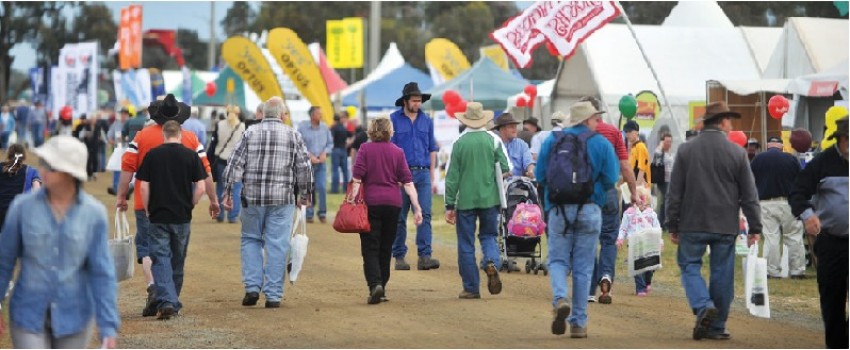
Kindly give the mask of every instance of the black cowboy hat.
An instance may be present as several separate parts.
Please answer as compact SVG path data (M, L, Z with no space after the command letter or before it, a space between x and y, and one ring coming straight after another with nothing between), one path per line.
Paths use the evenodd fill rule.
M170 120L174 120L181 124L189 118L191 113L190 106L182 102L177 101L173 94L169 94L161 101L153 101L148 107L150 118L154 120L157 124L161 125Z
M416 82L409 82L403 87L402 96L396 100L395 105L399 107L404 106L403 101L407 99L411 96L421 96L423 103L427 101L431 98L431 94L423 94L420 90Z
M537 118L533 117L529 117L529 118L522 121L523 125L526 124L530 124L535 126L538 130L542 130L542 129L539 124L539 120Z
M842 136L848 137L848 116L844 116L836 121L836 129L826 140L831 140L833 139L838 140L839 137Z

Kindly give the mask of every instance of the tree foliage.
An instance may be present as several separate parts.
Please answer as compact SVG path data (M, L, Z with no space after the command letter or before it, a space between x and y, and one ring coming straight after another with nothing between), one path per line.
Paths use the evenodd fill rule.
M256 20L257 14L248 2L236 1L230 9L228 9L225 18L220 23L227 37L240 34L249 30L254 21Z

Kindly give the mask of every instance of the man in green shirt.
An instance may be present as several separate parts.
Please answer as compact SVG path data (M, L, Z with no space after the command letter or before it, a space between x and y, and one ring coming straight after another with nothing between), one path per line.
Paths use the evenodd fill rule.
M462 299L479 299L480 278L475 256L475 220L478 219L480 230L478 236L486 264L485 269L488 279L488 291L492 294L500 294L502 287L497 268L501 264L497 240L500 197L499 185L503 174L510 174L511 168L504 146L498 136L486 130L485 126L493 117L493 111L484 111L481 103L469 102L465 113L457 113L456 117L467 128L454 144L447 168L446 183L446 221L450 224L457 224L458 252L459 271L463 284L463 290L458 297ZM499 167L502 174L496 174L496 163Z

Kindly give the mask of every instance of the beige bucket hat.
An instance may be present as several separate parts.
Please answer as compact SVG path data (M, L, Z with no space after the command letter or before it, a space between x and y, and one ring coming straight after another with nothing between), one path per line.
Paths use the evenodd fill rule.
M87 181L88 177L86 169L88 155L88 151L85 145L80 141L75 138L68 136L53 136L41 146L32 150L35 154L57 172L64 172L83 182Z

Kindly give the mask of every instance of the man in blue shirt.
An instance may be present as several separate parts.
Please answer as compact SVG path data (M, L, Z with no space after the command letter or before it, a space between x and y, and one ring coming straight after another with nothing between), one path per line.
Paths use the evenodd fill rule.
M515 177L525 176L530 178L534 178L534 170L535 162L533 158L528 145L523 140L518 138L518 126L521 122L513 118L510 113L503 113L497 118L493 129L501 138L507 150L508 156L512 165L511 175Z
M573 291L589 290L593 272L596 248L601 229L602 219L601 209L606 203L608 190L617 182L619 174L619 161L611 144L603 136L594 134L587 139L586 149L594 183L593 192L588 202L583 204L555 204L550 201L547 174L549 163L558 131L550 135L543 143L535 172L536 177L545 190L545 209L548 214L548 251L550 283L553 290L554 317L551 328L553 334L559 335L566 333L566 320L571 325L571 338L587 338L587 297L574 295L571 304L567 298L567 274L572 271ZM571 106L569 120L565 121L564 130L560 133L579 135L589 130L594 132L601 119L601 111L596 110L591 102L583 101Z
M431 215L433 172L436 162L436 153L439 149L435 139L433 121L427 114L420 110L421 104L430 99L430 94L424 94L419 90L417 82L410 82L404 86L401 97L395 101L395 105L402 108L394 112L390 116L394 131L391 142L403 150L413 178L422 212L423 218L422 224L416 227L416 242L419 259L416 267L420 270L438 269L440 265L438 260L431 258L432 250L431 244L432 240ZM410 266L404 259L407 252L406 240L407 236L406 223L407 217L410 207L410 198L400 189L403 199L402 208L399 218L397 232L392 251L393 255L396 259L395 270L409 270Z
M321 121L322 117L322 112L319 106L311 106L308 112L310 120L301 123L298 130L306 144L313 173L314 184L313 199L307 209L306 218L307 223L313 223L314 209L316 202L315 197L318 197L319 207L318 217L321 223L326 223L326 217L327 208L326 199L326 163L327 155L331 152L333 144L332 136L328 127Z
M197 137L200 144L206 147L207 143L207 128L205 124L198 119L199 113L198 107L192 105L190 112L190 118L185 121L182 125L183 129L193 132Z

